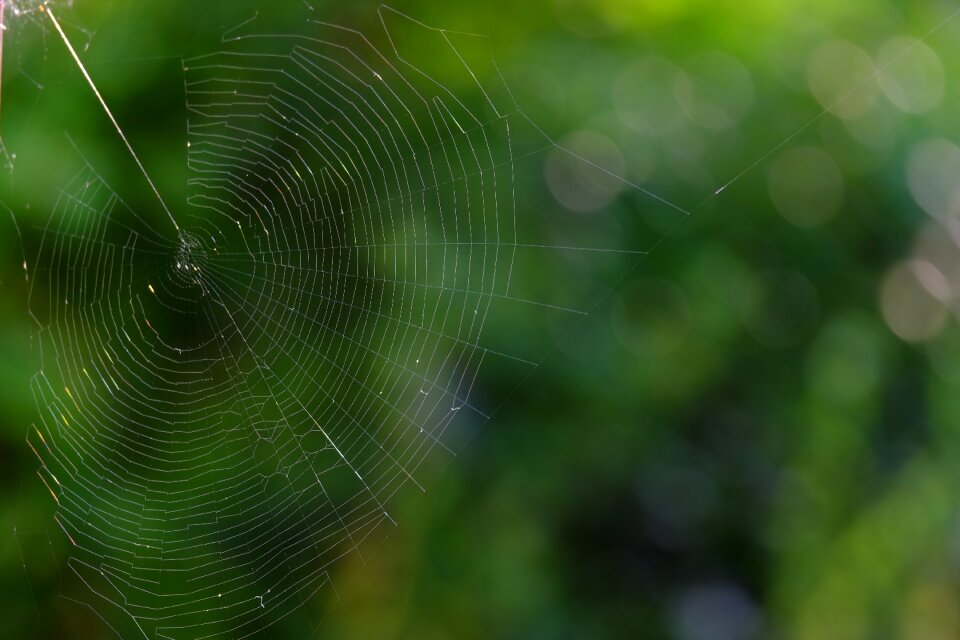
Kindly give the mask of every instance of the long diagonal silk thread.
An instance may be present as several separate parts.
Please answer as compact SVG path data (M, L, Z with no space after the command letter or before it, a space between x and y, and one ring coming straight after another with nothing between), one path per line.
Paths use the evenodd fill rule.
M41 4L39 11L47 15L67 48L72 58L77 65L86 81L93 92L140 170L175 228L179 231L177 223L142 163L92 79L72 44L66 35L51 9ZM2 3L0 3L0 15L2 15Z

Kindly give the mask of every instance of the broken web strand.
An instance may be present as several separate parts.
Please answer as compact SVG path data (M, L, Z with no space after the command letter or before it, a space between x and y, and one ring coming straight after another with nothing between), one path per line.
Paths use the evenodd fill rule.
M432 29L389 9L380 10L390 44L376 45L359 32L314 21L315 36L263 35L250 22L226 36L223 51L185 62L191 173L184 233L174 248L152 237L89 168L65 190L37 264L48 271L48 290L30 305L50 307L38 315L46 365L35 382L42 419L31 440L58 505L58 521L77 552L69 564L96 596L93 606L124 618L146 637L244 637L300 611L331 583L329 569L346 553L362 553L392 519L390 506L405 486L416 490L487 420L496 401L475 397L476 384L515 366L527 377L556 345L556 317L575 323L603 296L564 296L564 285L595 271L613 270L621 280L665 235L653 233L645 249L577 243L585 221L553 210L537 225L517 226L517 215L541 215L524 202L548 202L522 172L557 147L517 108L497 73L482 74L460 46L479 37ZM434 38L434 58L415 57L394 39L396 19ZM426 70L452 54L461 66L461 84L450 89ZM674 210L679 225L688 213L648 193L650 204ZM545 269L553 273L553 288L535 287ZM611 255L629 262L625 265L588 263ZM479 107L460 99L466 92L482 96Z

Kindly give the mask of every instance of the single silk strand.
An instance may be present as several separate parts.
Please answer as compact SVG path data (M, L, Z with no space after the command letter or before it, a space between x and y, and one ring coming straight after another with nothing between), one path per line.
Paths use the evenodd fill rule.
M97 88L78 55L55 16L48 6L40 5L40 11L46 13L71 54L91 89L94 93L123 142L146 179L168 217L179 234L180 228L175 219L135 151Z

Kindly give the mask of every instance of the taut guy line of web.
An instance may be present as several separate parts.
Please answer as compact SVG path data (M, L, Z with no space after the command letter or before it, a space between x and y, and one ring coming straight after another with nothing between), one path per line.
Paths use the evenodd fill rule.
M168 217L179 234L180 228L175 219L135 151L103 98L55 16L49 7L42 5L38 9L48 16L70 53L110 120L123 142L146 179ZM2 8L2 0L0 0L0 8Z

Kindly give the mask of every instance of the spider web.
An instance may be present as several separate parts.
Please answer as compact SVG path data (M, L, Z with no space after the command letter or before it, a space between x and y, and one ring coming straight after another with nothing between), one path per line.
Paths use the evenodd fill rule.
M173 208L178 230L162 216L129 207L88 162L61 192L34 262L30 307L37 324L42 367L32 383L41 417L27 440L42 462L40 475L57 504L56 520L71 544L70 568L92 595L85 601L123 637L168 638L247 637L291 616L316 616L317 594L332 588L335 563L348 554L364 554L391 526L408 493L418 494L616 281L663 236L619 203L633 197L677 225L687 212L551 140L520 110L491 56L487 38L428 27L390 8L380 8L379 23L362 32L309 18L297 33L271 28L264 14L225 33L220 51L183 61L189 178L183 204ZM566 178L565 188L613 203L599 214L542 207L551 199L542 173L545 158Z

